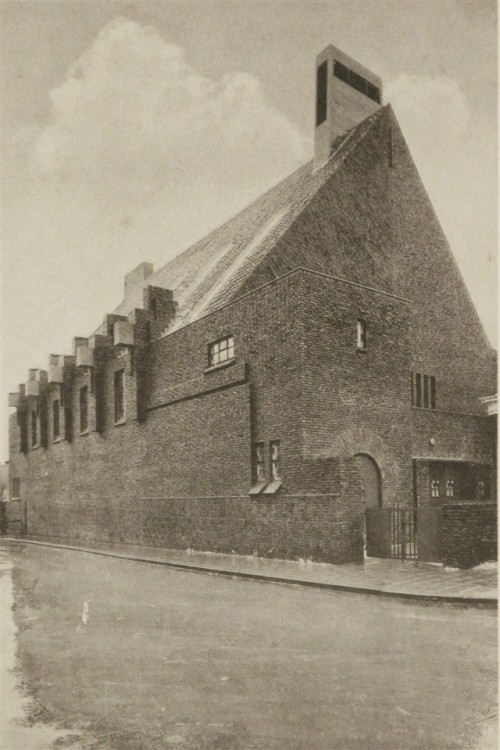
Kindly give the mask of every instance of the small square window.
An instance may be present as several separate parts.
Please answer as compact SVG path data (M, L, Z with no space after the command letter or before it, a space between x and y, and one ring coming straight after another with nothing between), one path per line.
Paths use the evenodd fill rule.
M234 340L233 336L229 336L218 340L210 344L208 348L208 361L210 367L230 360L234 358Z
M366 350L367 346L367 322L363 319L357 319L357 348L361 350Z

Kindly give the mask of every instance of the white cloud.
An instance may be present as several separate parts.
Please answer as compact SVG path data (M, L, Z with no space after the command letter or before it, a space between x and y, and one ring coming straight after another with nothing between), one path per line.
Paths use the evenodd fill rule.
M18 124L3 131L3 224L2 228L4 332L3 340L4 390L13 389L26 379L28 367L46 367L48 352L70 352L73 335L88 335L119 302L124 275L143 260L153 261L156 269L311 157L310 144L303 139L297 128L268 101L259 80L245 73L232 73L214 81L189 67L182 49L165 41L154 27L144 27L130 20L118 19L103 27L90 48L71 66L63 83L50 93L50 120L40 128ZM2 418L2 437L5 442L6 420ZM1 397L0 412L6 401L6 392Z
M104 27L91 47L71 68L64 83L51 94L52 110L50 123L40 132L35 145L37 163L47 176L76 184L94 195L107 196L113 191L116 198L139 203L172 182L177 185L209 180L212 188L226 187L241 192L285 174L306 158L303 140L297 129L267 101L259 81L247 74L231 74L214 81L196 72L188 65L180 48L164 41L156 29L120 18Z

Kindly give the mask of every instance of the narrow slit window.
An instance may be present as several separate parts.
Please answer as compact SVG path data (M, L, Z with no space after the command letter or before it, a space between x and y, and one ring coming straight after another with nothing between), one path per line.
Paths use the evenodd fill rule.
M321 125L327 118L327 97L328 75L328 65L326 60L318 67L317 72L316 103L316 126Z
M125 374L123 369L114 373L114 421L117 422L123 421L125 417L124 383Z
M367 346L367 325L365 319L357 319L357 348L362 350L366 350Z
M53 401L52 409L53 425L53 441L60 439L60 403L59 398Z
M37 414L34 409L31 413L31 434L32 442L31 440L32 447L36 447L38 438L37 431Z
M28 421L30 417L29 413L28 412L20 414L20 453L28 453L28 445L29 425Z
M261 482L265 481L265 470L264 447L264 443L256 443L254 447L255 474L256 482Z
M82 433L88 431L88 388L89 387L85 386L80 388L79 397L80 427L80 432Z
M430 408L432 409L436 409L436 380L435 376L431 376L430 379Z
M349 84L354 88L360 92L366 95L367 81L362 76L358 74L351 70L349 72Z
M424 383L424 404L424 408L428 408L429 406L429 379L427 375L424 375L423 381Z
M374 101L380 104L381 102L381 93L379 87L369 81L362 76L336 60L334 62L333 72L334 76Z
M13 478L12 481L12 495L13 499L17 499L20 498L20 478Z
M422 405L422 400L421 381L421 377L420 373L417 373L415 377L415 391L416 403L416 407L421 407Z
M340 61L334 60L334 76L348 84L349 82L349 70L346 66L339 62Z
M281 477L281 448L280 441L270 441L270 458L271 480L279 480Z

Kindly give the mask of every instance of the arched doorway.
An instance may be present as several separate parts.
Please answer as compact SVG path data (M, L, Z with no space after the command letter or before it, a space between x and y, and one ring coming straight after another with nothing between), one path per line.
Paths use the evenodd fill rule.
M363 541L364 555L368 555L368 547L370 546L368 542L367 515L367 509L382 506L381 478L379 467L375 461L370 455L363 453L359 453L354 456L355 461L361 477L364 506L363 519Z
M365 507L377 507L382 505L381 479L379 467L373 458L367 454L359 453L354 456L356 463L361 475L363 496Z

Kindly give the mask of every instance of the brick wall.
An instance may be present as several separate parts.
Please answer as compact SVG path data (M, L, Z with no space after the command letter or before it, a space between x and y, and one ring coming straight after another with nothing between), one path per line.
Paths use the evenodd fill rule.
M382 484L382 501L386 504L411 502L412 493L411 441L408 378L410 355L408 306L405 301L361 287L351 285L319 274L303 273L302 280L303 381L302 421L304 426L304 458L317 460L337 456L349 457L359 453L370 454L379 466ZM358 317L367 323L367 349L361 352L357 347L356 327Z
M497 504L475 504L445 504L442 509L442 538L444 550L444 561L445 565L462 568L469 568L490 559L497 559L496 545L497 539Z
M81 543L98 541L119 543L124 542L171 548L209 550L227 553L256 554L260 556L296 559L300 557L325 562L338 563L363 559L362 513L356 469L352 462L343 462L337 467L343 494L296 496L285 495L252 498L248 496L216 497L141 497L129 495L102 495L96 504L88 494L70 497L30 508L29 523L33 537Z
M488 341L448 243L433 209L392 110L388 106L355 149L351 151L246 283L243 292L254 288L298 266L305 267L396 294L410 301L411 360L408 374L408 390L411 370L437 377L437 407L445 411L478 414L485 413L477 398L496 392L496 355Z
M18 449L18 425L12 420L11 477L20 477L22 497L27 501L30 532L44 537L83 541L104 540L273 555L298 556L340 562L362 556L362 516L359 481L355 465L331 457L303 460L301 341L304 328L299 323L304 311L299 272L289 276L141 349L143 376L149 384L149 400L142 420L137 409L137 355L112 346L103 331L96 352L96 371L76 369L65 398L75 416L72 440L52 441L49 409L49 439L46 446L21 454ZM252 485L251 451L254 441L281 440L283 485L277 496L252 498L247 494ZM207 343L230 333L235 337L236 361L219 368L208 368ZM126 421L115 425L113 407L114 372L121 367L125 372ZM85 384L89 391L89 429L81 435L79 420L79 390ZM50 386L49 403L61 393L59 387ZM310 481L303 482L304 472L310 470ZM266 450L266 470L269 476L269 456Z

